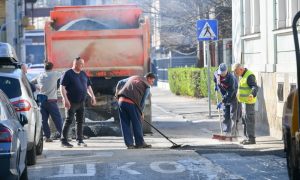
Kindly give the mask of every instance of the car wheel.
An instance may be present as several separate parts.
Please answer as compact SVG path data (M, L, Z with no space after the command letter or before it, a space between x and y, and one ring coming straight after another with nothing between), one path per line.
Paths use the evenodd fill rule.
M35 142L34 141L34 145L33 145L31 150L27 151L27 165L32 165L36 164L36 160L37 158Z
M43 151L43 134L41 130L39 141L36 147L36 151L37 155L41 155Z
M25 167L23 173L21 175L20 180L28 180L28 178L27 165L25 161Z

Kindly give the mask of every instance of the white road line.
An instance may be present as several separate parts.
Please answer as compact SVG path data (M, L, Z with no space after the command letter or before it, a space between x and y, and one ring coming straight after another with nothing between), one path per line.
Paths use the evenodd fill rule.
M90 176L94 176L96 173L96 169L95 164L87 164L86 168L87 166L87 174L92 175Z
M156 104L152 104L152 107L158 108L158 109L167 114L170 114L177 115L173 113L168 111L161 107Z
M155 171L158 172L167 174L176 173L181 173L185 171L185 167L182 165L173 161L156 161L158 162L153 162L150 164L150 168ZM175 169L170 169L166 170L161 168L160 165L163 164L170 165L175 167Z
M68 175L73 174L74 170L73 172L74 166L73 164L67 164L65 165L61 165L59 169L59 174L66 175Z
M91 177L95 176L96 172L95 164L86 164L86 172L88 173L74 173L74 164L68 164L64 165L61 165L59 170L58 175L50 176L45 178L55 178L72 177Z
M129 167L137 163L135 162L129 162L124 165L117 168L119 170L125 171L132 175L137 175L142 174L140 172L130 169Z

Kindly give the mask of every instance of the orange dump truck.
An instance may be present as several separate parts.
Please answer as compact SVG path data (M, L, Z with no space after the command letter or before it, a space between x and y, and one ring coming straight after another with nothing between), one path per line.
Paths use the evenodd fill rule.
M95 121L100 120L106 120L113 117L116 123L118 120L117 104L115 102L114 96L115 87L118 81L133 75L143 75L150 70L150 60L149 56L150 46L150 29L149 20L142 15L142 9L134 5L106 5L102 6L67 6L55 7L50 13L51 21L47 22L45 26L45 32L46 56L47 60L53 62L55 70L64 71L72 67L73 59L79 56L85 60L85 65L84 69L89 76L93 84L92 87L97 99L97 106L91 107L87 102L87 118ZM150 99L146 103L146 107L145 118L151 122L151 104ZM151 132L150 127L144 126L144 132Z

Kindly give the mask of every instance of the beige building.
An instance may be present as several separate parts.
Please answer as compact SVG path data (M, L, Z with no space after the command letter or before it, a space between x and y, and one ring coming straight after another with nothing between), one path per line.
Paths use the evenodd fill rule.
M296 71L296 64L293 39L291 26L293 17L300 8L300 0L272 0L268 1L260 0L243 0L232 3L232 28L233 58L233 62L242 62L246 67L255 72L259 88L260 86L258 100L256 104L257 123L256 127L273 136L281 137L282 121L281 123L284 102L289 92L296 87L297 78Z

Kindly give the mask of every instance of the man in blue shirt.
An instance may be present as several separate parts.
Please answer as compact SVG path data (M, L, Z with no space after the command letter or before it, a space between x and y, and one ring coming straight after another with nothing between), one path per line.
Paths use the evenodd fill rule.
M119 110L119 114L121 126L125 144L128 149L139 148L151 148L151 145L149 145L144 142L142 125L141 118L145 118L143 112L145 106L145 102L150 93L150 88L153 84L156 76L152 73L146 73L145 77L137 76L132 76L126 79L119 81L116 88L116 97L118 98ZM135 147L134 145L133 138L131 130L130 125L132 125L135 143Z
M94 105L96 104L96 100L93 91L91 87L91 83L86 73L82 69L84 65L84 59L79 57L74 59L72 68L66 71L62 77L61 81L61 85L60 89L62 94L63 100L64 105L67 111L67 116L63 126L61 140L62 146L70 148L74 146L68 142L68 133L71 125L74 119L76 113L76 122L75 124L77 145L84 147L88 146L83 142L83 131L84 113L85 109L84 106L87 94L89 94L91 98L91 104Z

